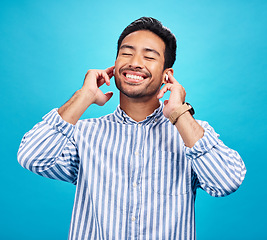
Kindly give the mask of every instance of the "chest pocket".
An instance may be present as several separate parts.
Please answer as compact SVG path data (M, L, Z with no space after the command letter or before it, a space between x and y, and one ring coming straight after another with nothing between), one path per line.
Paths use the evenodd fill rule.
M187 159L185 157L181 157L178 153L159 151L154 151L153 162L152 182L153 190L159 194L168 195L180 195L188 193L190 189L190 173L191 173Z

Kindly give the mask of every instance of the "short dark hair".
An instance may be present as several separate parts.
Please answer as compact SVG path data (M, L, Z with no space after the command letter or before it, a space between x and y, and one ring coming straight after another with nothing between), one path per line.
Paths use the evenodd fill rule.
M165 49L164 56L165 60L164 65L164 69L172 67L176 59L176 47L177 49L176 39L174 35L168 28L164 27L160 21L151 17L141 17L133 22L124 29L120 36L118 40L117 49L117 55L118 57L119 50L122 42L125 37L131 33L136 31L143 30L147 30L152 32L157 35L164 41L165 45Z

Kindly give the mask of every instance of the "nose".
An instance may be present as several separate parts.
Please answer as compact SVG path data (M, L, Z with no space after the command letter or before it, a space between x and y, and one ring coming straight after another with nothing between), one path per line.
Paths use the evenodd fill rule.
M142 57L138 54L134 54L131 58L129 63L129 67L131 67L137 69L142 69L144 67L143 64Z

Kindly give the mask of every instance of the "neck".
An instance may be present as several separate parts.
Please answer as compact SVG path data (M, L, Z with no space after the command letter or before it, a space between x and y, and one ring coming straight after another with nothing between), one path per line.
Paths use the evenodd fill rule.
M159 101L156 97L156 96L145 99L141 98L130 98L121 93L120 94L120 108L130 117L134 120L138 122L145 120L147 116L148 116L154 112L160 105Z

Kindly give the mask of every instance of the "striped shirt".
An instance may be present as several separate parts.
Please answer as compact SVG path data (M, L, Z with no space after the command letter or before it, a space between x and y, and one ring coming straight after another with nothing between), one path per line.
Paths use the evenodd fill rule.
M207 122L197 121L205 130L204 136L191 148L185 146L177 130L162 113L163 104L142 122L136 122L126 115L118 106L114 113L98 118L77 121L76 126L66 122L59 116L56 108L43 117L43 121L34 126L23 138L18 153L18 161L25 168L40 175L50 178L70 182L76 185L76 191L69 234L69 239L154 239L195 239L195 226L194 205L197 188L202 188L209 194L216 197L228 195L238 189L245 176L246 170L243 162L238 153L225 146L213 129Z

